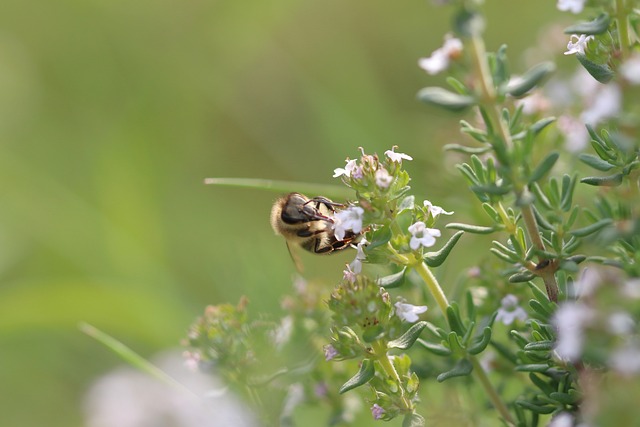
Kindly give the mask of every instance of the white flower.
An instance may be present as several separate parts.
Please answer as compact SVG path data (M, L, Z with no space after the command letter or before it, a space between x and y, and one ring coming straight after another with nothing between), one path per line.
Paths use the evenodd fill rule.
M431 75L437 74L449 68L450 60L459 56L463 47L461 40L447 35L444 43L442 47L436 50L427 58L420 58L418 62L420 68L421 68Z
M633 85L640 85L640 54L634 54L623 63L620 68L620 71L622 75L627 81Z
M347 230L351 230L357 234L362 230L362 223L364 211L363 208L356 206L351 206L349 208L336 212L333 218L334 222L333 227L335 231L335 235L338 240L343 240Z
M418 315L427 311L427 306L415 306L404 302L404 300L400 300L394 304L395 308L395 314L401 319L410 323L415 323L419 319Z
M552 418L551 422L549 423L547 427L573 427L574 423L573 424L574 418L570 413L564 412L559 413L559 414Z
M414 159L413 158L407 154L394 152L394 151L397 147L398 146L393 146L391 150L389 150L385 151L385 155L392 161L394 162L401 163L403 158L410 161Z
M449 212L446 211L442 208L438 206L433 205L429 200L424 200L423 204L427 209L428 212L434 217L438 216L442 214L448 215L452 215L454 213L453 211Z
M356 249L357 251L355 259L349 264L348 269L353 273L354 279L353 281L349 280L353 283L355 280L355 275L361 273L362 269L362 263L366 258L364 251L364 246L369 243L366 239L362 238L362 240L357 244ZM343 273L346 275L346 271Z
M201 361L201 354L197 351L184 351L183 353L184 361L184 365L192 372L197 372Z
M581 13L584 7L585 0L557 0L557 9L561 11L568 11L575 14Z
M357 169L357 161L356 159L350 160L347 159L345 168L338 168L334 169L334 173L333 178L341 176L351 177L352 173Z
M393 179L393 177L389 174L387 170L383 168L381 168L377 170L376 169L375 176L376 185L381 188L388 188L391 183L392 183Z
M518 107L522 106L522 110L525 115L533 115L538 113L545 112L549 110L551 106L551 101L538 91L536 91L522 99L518 99L514 102Z
M517 297L511 294L507 294L501 301L501 306L498 310L496 320L501 322L506 325L510 325L514 320L519 319L523 321L527 319L528 316L526 312L522 307L518 305L518 301Z
M587 44L590 40L594 39L593 35L586 36L588 35L583 34L579 36L575 34L570 36L570 40L567 46L568 51L564 52L565 55L576 54L580 54L584 55ZM575 43L573 42L574 38L576 39Z
M568 302L560 306L556 312L553 320L558 330L558 336L555 350L560 358L575 362L581 357L584 340L584 329L592 323L595 319L595 312L590 308L583 304L572 302Z
M434 245L436 241L435 238L440 236L441 234L440 230L436 229L427 228L424 222L419 221L409 227L408 230L412 235L410 241L410 245L411 249L416 250L421 246L426 247L430 247Z
M607 321L608 325L607 326L610 333L617 335L625 335L633 333L636 325L634 320L630 314L626 312L621 311L617 311L609 314Z

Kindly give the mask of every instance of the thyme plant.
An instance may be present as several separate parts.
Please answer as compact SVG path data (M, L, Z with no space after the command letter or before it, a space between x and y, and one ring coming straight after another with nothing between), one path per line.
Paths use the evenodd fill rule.
M639 192L640 48L638 42L639 2L631 0L558 0L557 9L587 18L565 29L568 43L563 61L575 61L584 71L582 93L572 105L558 102L544 86L556 70L554 62L544 62L512 75L506 45L488 53L483 38L485 21L480 0L443 1L452 11L454 25L443 46L418 63L429 74L448 72L449 89L428 86L417 93L419 101L457 113L475 109L477 122L460 120L460 131L467 136L467 144L449 144L444 148L467 156L457 167L486 215L479 225L448 221L456 215L412 192L405 164L413 159L394 146L380 156L363 149L333 173L352 192L346 206L335 211L332 231L339 240L348 232L359 234L353 261L337 274L335 288L297 278L294 293L282 302L287 313L280 321L249 315L247 302L208 307L189 330L186 355L191 365L216 370L234 390L248 398L267 424L292 424L294 408L301 403L325 405L328 424L350 423L355 401L365 401L374 420L402 419L405 426L424 425L430 417L423 404L442 382L480 389L486 402L481 417L508 426L637 425L640 390L640 196ZM495 239L487 250L496 260L473 272L476 286L470 286L454 301L433 273L451 257L466 233L489 234ZM569 169L574 157L594 171L586 176ZM265 354L280 354L279 364L264 366ZM440 237L442 228L454 230L446 241ZM422 293L410 289L417 277Z

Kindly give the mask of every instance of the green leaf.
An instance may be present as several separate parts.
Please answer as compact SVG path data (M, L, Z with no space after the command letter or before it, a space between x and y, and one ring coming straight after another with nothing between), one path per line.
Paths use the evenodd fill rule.
M610 22L610 18L607 13L603 13L593 20L588 22L583 22L567 27L564 31L565 34L578 34L593 35L602 34L608 30Z
M439 356L450 356L453 352L448 348L443 345L431 343L427 341L422 339L418 339L417 342L421 345L427 350Z
M569 234L578 237L584 237L595 233L613 223L613 220L610 218L606 218L598 221L588 226L570 231Z
M578 156L579 160L595 169L602 171L608 171L616 166L604 160L597 156L590 154L584 153L580 153Z
M489 234L495 232L500 228L488 227L478 226L474 225L459 223L450 223L445 226L445 228L455 229L475 234Z
M415 324L405 332L402 336L395 340L391 341L387 343L388 348L397 348L402 350L406 350L413 346L415 342L419 337L424 328L427 326L427 322L421 321Z
M483 154L491 151L491 146L488 145L484 147L468 147L463 145L457 144L447 144L442 148L446 151L458 152L466 154Z
M583 54L577 53L576 57L582 65L589 73L595 79L599 82L604 84L609 82L616 75L607 64L598 64L590 60Z
M404 419L403 417L402 427L421 427L425 426L425 419L419 414L415 413L412 413L405 415Z
M449 111L456 112L463 111L476 104L476 100L473 97L454 93L438 87L429 87L419 90L417 97L421 102L443 108Z
M391 226L386 225L374 231L372 235L371 241L366 247L366 251L368 252L378 247L386 245L391 239L392 235Z
M473 367L471 363L466 359L461 359L455 366L454 368L446 372L442 373L437 376L437 381L442 382L451 378L462 376L466 376L472 373Z
M531 342L526 345L525 344L524 350L531 351L545 351L552 350L554 345L554 342L549 340L543 340L545 341L541 341Z
M429 252L424 256L424 260L426 264L430 267L438 267L446 260L453 248L459 240L464 233L464 231L459 231L453 235L441 249L436 252Z
M610 186L608 187L618 186L622 183L623 175L622 173L618 173L613 175L602 177L586 177L581 179L580 182L590 185L597 186Z
M577 403L579 401L575 399L580 396L573 395L573 396L567 393L557 392L553 392L549 394L549 397L565 405L572 405Z
M409 210L413 210L415 205L415 196L411 195L404 198L399 205L397 209L397 213L404 212L402 211Z
M475 193L484 193L492 195L505 195L511 191L510 185L501 185L499 186L495 184L489 183L491 184L487 184L475 185L469 187Z
M491 340L492 330L491 328L487 326L483 330L482 334L479 340L468 348L468 353L473 354L471 355L476 355L480 353L486 349Z
M164 382L169 385L186 392L190 395L193 395L193 392L165 372L160 369L118 340L87 323L81 322L78 326L82 332L104 345L120 357L130 365L151 376Z
M342 386L339 391L340 395L350 390L358 387L367 383L374 377L375 373L374 362L369 359L364 359L361 364L359 372L346 382Z
M401 286L404 284L406 268L405 266L400 272L379 278L376 280L376 284L387 289L396 288Z
M512 80L507 84L506 91L509 94L515 97L520 97L526 94L535 87L540 86L556 69L554 62L544 62L534 66L518 78Z
M530 184L539 180L546 174L547 174L557 161L559 157L559 152L552 152L543 159L540 164L536 167L529 178L529 182Z
M556 408L553 406L543 406L532 403L528 401L522 400L516 400L515 403L519 406L538 414L549 414L553 412Z
M542 373L546 372L549 368L549 365L545 363L540 363L542 364L525 364L516 366L515 370L517 371L524 372L535 372Z
M529 305L532 309L545 318L549 318L553 313L546 307L537 300L533 299L529 301Z
M511 283L522 283L527 282L533 280L536 276L535 274L527 270L522 271L514 274L509 277L508 280Z
M456 302L454 302L446 308L446 314L448 321L450 327L452 331L456 332L460 335L464 335L467 329L464 327L460 316L458 307Z

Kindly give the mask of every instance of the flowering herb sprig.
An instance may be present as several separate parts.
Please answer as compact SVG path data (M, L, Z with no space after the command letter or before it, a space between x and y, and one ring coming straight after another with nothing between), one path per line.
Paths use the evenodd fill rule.
M640 111L636 105L640 95L639 7L632 0L558 0L558 10L591 17L566 29L568 49L555 52L560 61L577 61L595 87L587 108L571 116L559 108L557 124L542 88L557 70L553 61L542 62L515 76L510 71L506 45L487 53L483 40L484 18L479 1L448 2L455 8L455 26L442 47L418 62L428 74L448 72L451 90L430 86L417 93L420 100L456 113L474 109L479 122L461 120L461 132L469 138L467 144L448 144L446 149L469 157L458 167L485 214L478 224L457 222L441 223L454 213L412 193L406 165L414 159L395 146L379 155L364 151L332 172L353 193L343 205L338 205L325 224L338 241L353 235L353 259L336 276L337 285L329 295L305 286L283 304L288 313L281 321L249 321L244 305L210 307L189 333L188 361L191 365L220 367L229 382L243 384L254 403L273 396L256 395L259 385L302 385L306 401L330 404L333 423L351 419L346 400L363 390L374 421L404 417L404 425L424 425L424 402L432 391L419 386L432 379L442 382L470 376L503 423L510 426L565 425L628 425L615 401L626 402L640 390L640 159ZM475 284L456 292L440 284L433 272L448 260L464 233L491 234L494 238L483 266L472 268L462 284ZM258 369L261 350L279 352L297 331L304 337L304 348L314 356L266 374ZM294 393L288 393L279 420L289 420ZM268 337L269 346L258 345L260 333ZM419 284L422 300L407 286ZM584 165L597 172L581 177ZM587 102L585 84L580 102ZM591 147L578 147L578 139ZM430 367L427 374L416 367Z

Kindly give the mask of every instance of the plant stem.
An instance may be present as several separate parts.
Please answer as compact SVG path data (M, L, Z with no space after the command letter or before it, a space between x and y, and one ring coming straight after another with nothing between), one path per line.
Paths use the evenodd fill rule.
M424 262L420 262L414 266L415 269L419 274L421 276L438 305L446 319L447 308L449 307L449 303L444 293L432 272Z
M618 31L621 54L623 60L628 59L630 51L629 46L629 33L627 12L624 0L616 0L615 5L617 24L618 22Z
M500 413L507 424L511 426L515 426L515 422L512 417L506 406L490 382L483 368L475 356L468 356L473 368L472 372L474 376L482 385L488 397L496 409Z
M490 382L483 368L478 361L476 357L472 355L466 356L473 366L473 374L476 379L483 387L493 405L509 426L516 425L506 406L502 401ZM437 302L440 309L445 317L449 304L445 295L436 278L426 264L424 262L413 265L424 281L434 298Z
M409 410L413 410L411 402L407 399L403 384L400 377L388 356L386 346L386 344L382 341L377 340L372 343L372 346L376 355L376 359L381 365L388 376L394 379L401 391L401 395L402 401L405 406L405 409Z
M477 36L472 36L471 40L472 49L482 95L482 102L491 122L487 124L487 128L492 127L498 131L498 138L502 139L502 143L509 149L513 147L513 143L510 131L501 117L498 103L496 101L496 95L490 72L486 58L486 53L483 40ZM533 214L532 208L529 204L525 204L521 209L522 215L527 233L532 244L540 251L544 251L545 247L540 235L537 223ZM556 266L551 264L535 272L543 279L549 300L555 302L558 300L558 287L554 272ZM516 189L516 195L520 200L524 189ZM547 259L543 256L539 256L539 265L543 265L542 263ZM624 0L616 0L620 3Z

